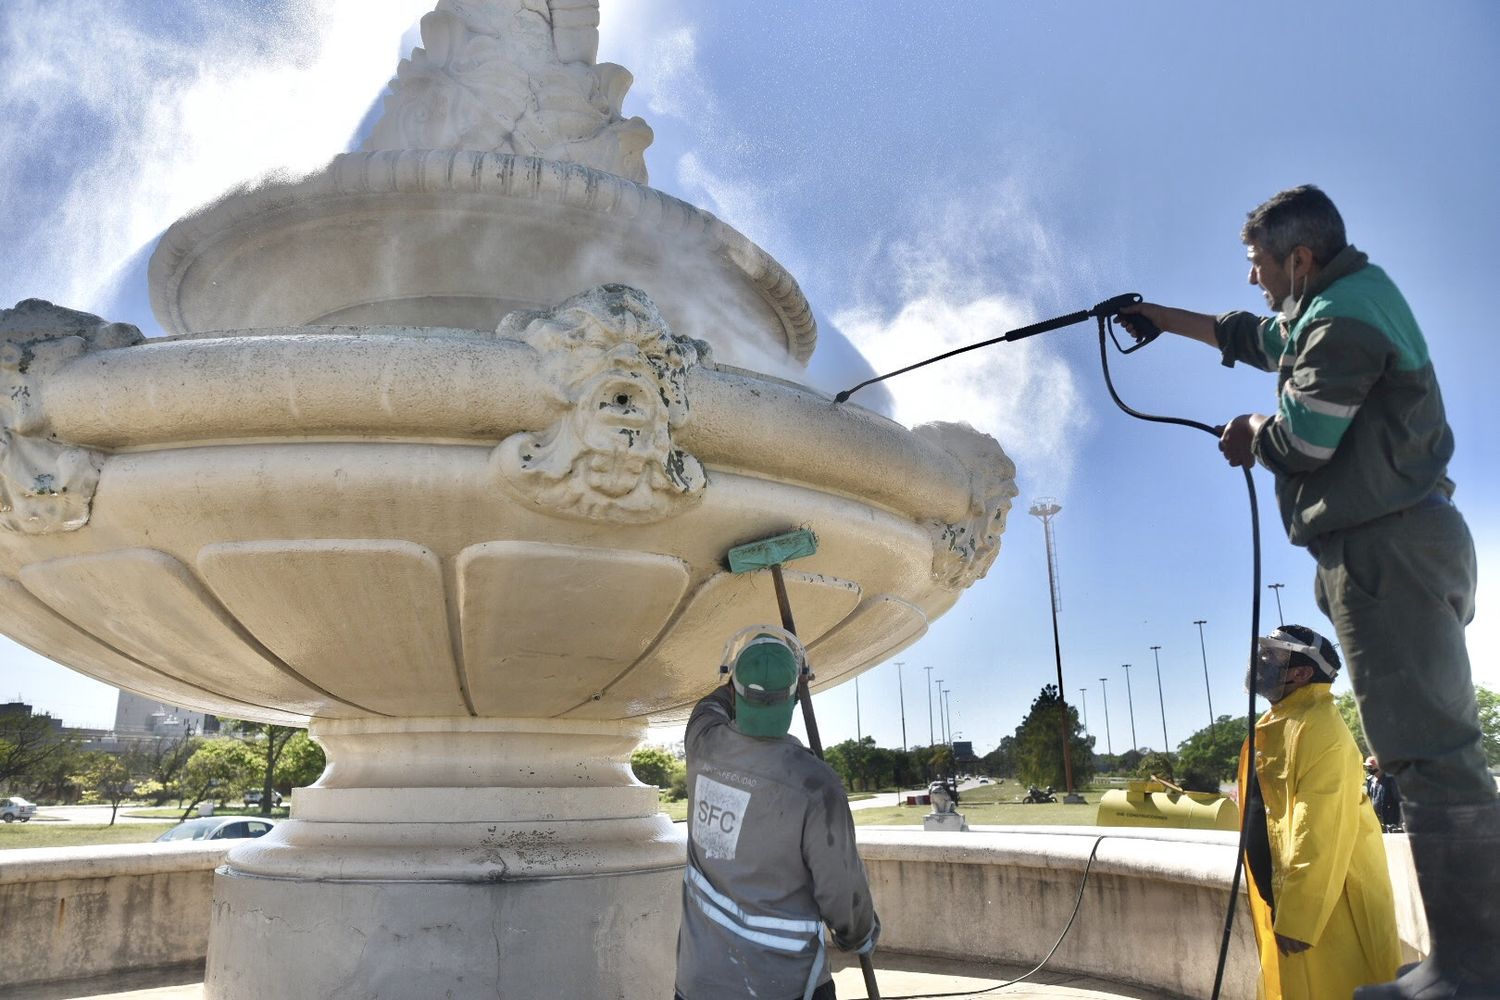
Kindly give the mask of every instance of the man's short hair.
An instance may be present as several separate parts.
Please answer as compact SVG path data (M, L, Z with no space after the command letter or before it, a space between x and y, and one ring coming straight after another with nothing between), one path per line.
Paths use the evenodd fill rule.
M1324 266L1347 245L1345 226L1337 209L1327 195L1314 185L1303 185L1279 192L1249 213L1241 233L1242 242L1263 249L1280 262L1297 246L1305 246L1311 251L1318 266Z

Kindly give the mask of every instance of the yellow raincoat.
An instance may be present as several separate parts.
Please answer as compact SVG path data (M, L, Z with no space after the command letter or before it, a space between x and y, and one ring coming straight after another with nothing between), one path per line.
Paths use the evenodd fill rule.
M1290 693L1257 720L1255 765L1265 807L1271 854L1274 919L1247 866L1250 907L1262 965L1260 996L1266 1000L1347 1000L1357 986L1393 980L1400 958L1393 899L1381 832L1364 789L1361 755L1335 704L1328 684L1312 683ZM1297 954L1282 954L1276 946L1276 933L1313 946ZM1247 802L1247 754L1242 750L1240 769L1240 803Z

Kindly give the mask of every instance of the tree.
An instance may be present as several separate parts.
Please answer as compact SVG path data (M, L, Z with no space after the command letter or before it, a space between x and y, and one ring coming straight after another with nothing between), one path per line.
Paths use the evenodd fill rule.
M993 777L1013 777L1015 773L1014 748L1016 740L1012 735L1002 738L996 749L985 755L980 759L985 773Z
M1363 729L1362 721L1353 691L1349 691L1336 696L1335 701L1336 706L1343 720L1353 736L1362 756L1367 757L1371 755L1371 751Z
M1063 706L1056 685L1047 684L1031 705L1029 713L1015 731L1013 753L1018 776L1022 781L1033 784L1062 787L1066 784L1061 717ZM1075 788L1085 784L1093 775L1093 738L1084 734L1078 712L1069 705L1067 709L1067 738Z
M1221 714L1212 726L1201 729L1178 745L1178 759L1180 783L1190 790L1217 792L1221 782L1234 780L1237 774L1239 755L1247 734L1247 720L1243 717L1236 719Z
M322 747L313 740L305 730L299 730L286 742L276 766L275 786L285 794L295 788L308 786L316 782L326 768L326 757Z
M33 772L54 756L62 755L74 742L58 732L50 716L14 711L0 715L0 787L29 782Z
M114 825L120 803L134 791L130 772L124 761L117 755L96 751L83 755L83 768L74 779L85 791L85 800L108 802L112 806L109 826Z
M200 802L209 797L219 800L238 793L252 782L259 771L260 763L254 751L243 741L230 737L221 737L206 741L200 745L184 767L182 781L186 806L182 818L186 819Z
M1143 756L1135 770L1137 777L1141 779L1164 778L1169 781L1176 781L1174 776L1176 764L1171 754L1157 751L1150 751Z
M151 798L155 806L163 805L167 800L181 795L178 783L183 767L203 740L189 733L176 738L138 740L124 755L126 766L137 779L136 794Z
M646 784L663 788L670 786L673 767L676 762L672 755L658 748L642 747L632 752L631 759L631 766L636 778Z
M275 783L278 765L283 751L294 735L305 731L300 728L264 723L255 723L236 720L222 720L221 724L224 731L239 736L253 752L256 762L256 769L260 778L259 813L264 816L270 816L275 800Z
M1500 693L1483 686L1476 685L1475 693L1479 708L1479 715L1486 761L1492 767L1500 765Z

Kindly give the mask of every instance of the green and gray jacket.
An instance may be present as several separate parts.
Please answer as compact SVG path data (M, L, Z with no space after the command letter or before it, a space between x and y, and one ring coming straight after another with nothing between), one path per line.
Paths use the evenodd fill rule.
M1218 316L1214 330L1227 367L1238 361L1278 374L1278 412L1262 426L1252 445L1257 459L1275 474L1278 505L1291 542L1305 546L1322 534L1347 529L1416 505L1436 491L1451 495L1454 484L1445 476L1454 443L1423 334L1398 288L1366 255L1348 245L1322 269L1288 318L1260 318L1244 311Z

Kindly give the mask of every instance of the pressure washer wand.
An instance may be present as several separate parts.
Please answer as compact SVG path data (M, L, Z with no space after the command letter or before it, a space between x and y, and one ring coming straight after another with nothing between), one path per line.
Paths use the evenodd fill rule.
M1019 328L985 341L958 348L899 369L867 380L837 394L834 401L844 403L857 391L867 386L961 354L1003 342L1011 342L1074 325L1091 318L1113 317L1127 306L1139 304L1144 300L1138 293L1125 293L1099 303L1090 309L1079 311ZM1130 353L1143 347L1157 337L1162 332L1143 315L1133 314L1131 320L1136 343L1131 348L1122 349L1122 353Z

